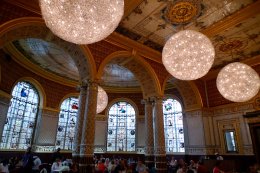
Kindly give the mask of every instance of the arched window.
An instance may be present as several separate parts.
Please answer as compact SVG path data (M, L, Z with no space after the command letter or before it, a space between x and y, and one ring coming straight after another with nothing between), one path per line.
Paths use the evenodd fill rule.
M75 127L77 122L78 104L78 98L70 97L62 102L59 115L59 119L57 131L56 142L56 147L59 148L66 150L72 150L73 142L75 135Z
M164 120L164 124L165 140L166 152L185 152L184 144L184 140L183 121L182 108L180 103L177 100L169 98L163 101L163 108Z
M35 130L37 113L38 113L39 101L39 96L37 91L31 83L27 82L22 82L17 83L12 92L12 98L9 107L5 124L2 137L1 146L2 149L25 149L32 144L34 131Z
M110 108L109 112L108 123L107 144L107 151L135 151L135 138L136 130L135 132L136 122L135 111L132 105L131 105L127 102L117 102Z

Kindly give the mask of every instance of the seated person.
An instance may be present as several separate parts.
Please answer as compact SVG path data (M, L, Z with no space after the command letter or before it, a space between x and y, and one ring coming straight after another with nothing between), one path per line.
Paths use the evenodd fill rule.
M51 173L60 172L62 168L62 163L60 159L61 158L56 158L55 162L53 163L51 169Z
M42 163L39 157L37 156L33 156L33 164L32 171L35 172L39 172L39 170L40 172L39 167Z
M4 159L6 160L1 161L0 166L0 172L3 173L9 173L8 162L8 160Z

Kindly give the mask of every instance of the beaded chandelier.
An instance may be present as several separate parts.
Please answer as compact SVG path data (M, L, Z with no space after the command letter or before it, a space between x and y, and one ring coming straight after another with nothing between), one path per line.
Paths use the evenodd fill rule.
M203 34L196 31L190 30L183 30L171 36L170 39L166 43L163 49L162 56L162 61L167 71L173 76L178 79L183 80L194 80L199 78L205 75L210 69L214 61L215 53L214 47L209 39Z
M108 103L108 98L107 94L103 88L99 86L98 87L97 105L97 114L103 111L106 107Z
M89 44L97 42L105 38L111 34L115 29L118 25L123 15L124 11L124 0L40 0L40 4L42 15L48 28L56 35L61 38L69 42L77 44Z
M217 77L217 87L222 96L227 99L234 102L244 102L249 100L255 96L259 91L260 85L260 79L256 71L249 66L245 64L237 62L226 65L221 71L220 71Z

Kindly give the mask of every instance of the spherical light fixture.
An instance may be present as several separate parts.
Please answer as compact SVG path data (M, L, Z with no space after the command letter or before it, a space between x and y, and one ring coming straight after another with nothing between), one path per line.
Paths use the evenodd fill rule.
M171 36L164 46L162 54L162 61L167 71L173 76L178 79L183 80L194 80L199 78L205 75L210 69L214 61L215 53L214 47L209 39L203 34L196 31L190 30L183 30Z
M124 0L40 0L40 4L42 15L48 28L56 35L61 38L69 42L77 44L89 44L100 41L110 35L115 29L118 25L123 15L124 11Z
M98 89L97 104L97 113L99 113L103 111L106 107L108 103L108 98L107 94L103 88L99 86L98 85Z
M237 62L226 65L221 71L220 71L217 77L217 87L222 96L227 99L234 102L244 102L249 100L255 96L259 91L260 85L260 80L259 76L256 71L249 66L245 64Z

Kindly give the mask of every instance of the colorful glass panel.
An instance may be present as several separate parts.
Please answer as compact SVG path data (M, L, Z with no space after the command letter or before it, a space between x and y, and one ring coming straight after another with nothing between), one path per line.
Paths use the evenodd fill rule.
M78 99L73 97L72 97L63 101L63 102L61 105L59 116L59 121L57 130L56 143L56 147L65 150L72 150L74 138L75 138L75 127L77 122L78 104Z
M136 126L136 122L135 111L132 105L131 105L127 102L117 102L110 108L109 113L108 123L107 142L107 151L135 151L135 146Z
M184 144L184 140L183 121L182 108L180 103L176 100L172 99L168 98L170 99L165 99L163 102L164 125L166 153L167 152L185 152Z
M35 129L39 103L39 96L36 89L28 82L18 82L14 88L12 92L12 98L10 103L4 128L2 136L1 147L3 149L25 149L32 144L32 137Z

